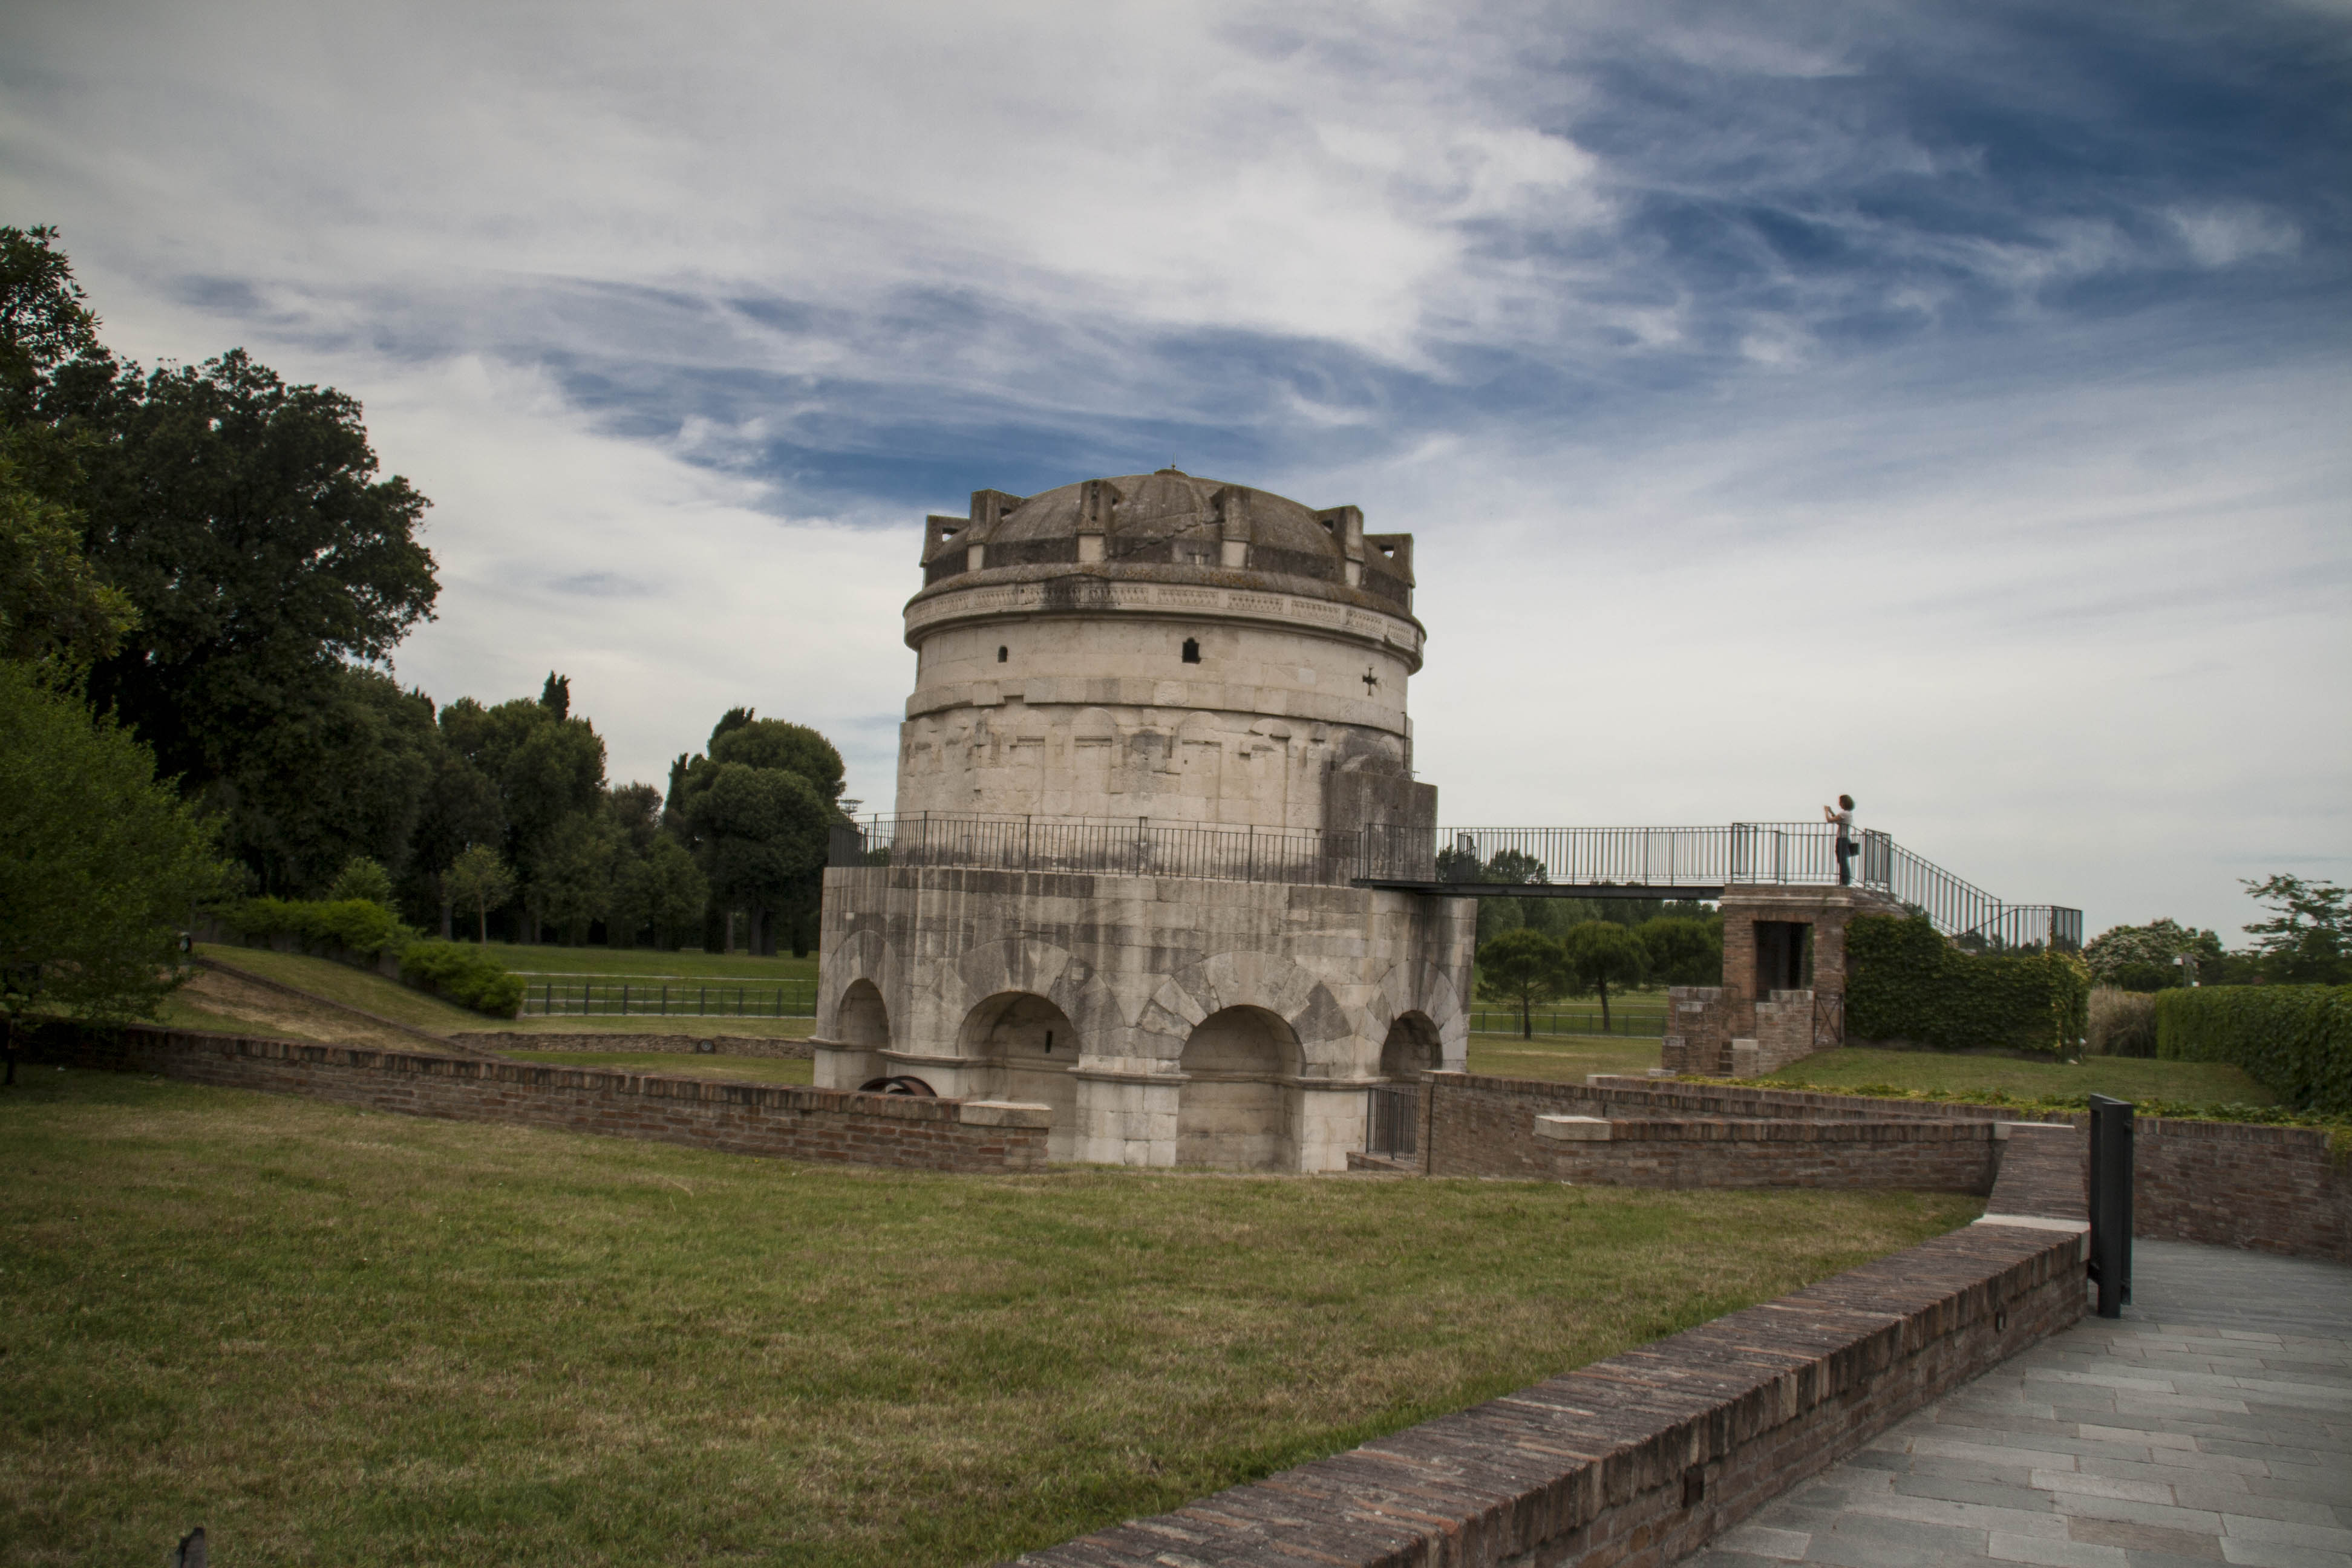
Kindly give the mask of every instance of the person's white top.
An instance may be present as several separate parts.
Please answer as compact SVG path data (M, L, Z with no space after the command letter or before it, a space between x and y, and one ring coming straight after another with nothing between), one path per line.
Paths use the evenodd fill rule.
M1839 837L1851 839L1856 837L1853 827L1854 813L1850 810L1841 810L1832 814L1832 819L1837 828Z

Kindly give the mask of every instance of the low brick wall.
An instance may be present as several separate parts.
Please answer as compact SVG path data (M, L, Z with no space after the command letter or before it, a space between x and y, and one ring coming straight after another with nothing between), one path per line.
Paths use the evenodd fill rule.
M2331 1157L2326 1132L2315 1129L2139 1117L2135 1123L2135 1234L2148 1238L2200 1242L2352 1264L2352 1163ZM1534 1086L1562 1090L1560 1109L1616 1118L1692 1115L1932 1119L2006 1121L2022 1114L2012 1109L1888 1100L1597 1075L1582 1086ZM2086 1115L2040 1118L2084 1125Z
M810 1040L731 1035L625 1034L539 1034L519 1031L469 1031L457 1037L466 1044L496 1052L518 1050L698 1054L698 1041L711 1040L717 1055L776 1058L813 1058Z
M2004 1163L1998 1193L2004 1209L2058 1228L1980 1222L1792 1294L1335 1456L1019 1559L1038 1568L1160 1568L1178 1563L1275 1568L1498 1568L1527 1563L1662 1568L1737 1523L1783 1489L1850 1453L1892 1424L2081 1317L2084 1306L2080 1133L2020 1131L2004 1148L2030 1148L2036 1157Z
M2352 1264L2352 1163L2332 1158L2321 1130L2142 1118L2135 1122L2135 1235L2158 1239L2210 1243Z
M1043 1168L1050 1113L1043 1107L667 1077L135 1026L112 1032L54 1026L30 1032L24 1054L31 1061L145 1073L215 1086L300 1095L389 1112L646 1139L742 1154L938 1171L996 1173Z
M1423 1078L1423 1170L1433 1176L1479 1176L1675 1188L1792 1186L1834 1188L1899 1188L1982 1193L1990 1189L1995 1167L1994 1126L1990 1120L1733 1118L1643 1101L1636 1093L1610 1093L1586 1087L1435 1071Z

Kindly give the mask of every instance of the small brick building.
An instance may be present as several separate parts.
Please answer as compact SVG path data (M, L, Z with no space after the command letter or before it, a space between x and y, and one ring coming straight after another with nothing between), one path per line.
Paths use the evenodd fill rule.
M1744 1077L1771 1072L1787 1063L1843 1043L1846 973L1846 926L1856 915L1905 913L1903 904L1885 893L1860 887L1747 884L1726 888L1720 905L1724 921L1723 984L1672 987L1661 1064L1667 1071Z

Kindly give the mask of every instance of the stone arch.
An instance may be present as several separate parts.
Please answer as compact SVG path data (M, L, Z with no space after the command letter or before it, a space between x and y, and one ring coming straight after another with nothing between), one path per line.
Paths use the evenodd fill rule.
M1437 1069L1443 1065L1443 1046L1437 1026L1424 1014L1416 1010L1399 1015L1391 1025L1381 1048L1380 1073L1384 1079L1410 1081L1423 1072Z
M1301 1071L1351 1073L1355 1070L1356 1022L1319 975L1277 952L1225 951L1182 968L1155 996L1166 1010L1195 1026L1211 1015L1229 1008L1246 1007L1266 1011L1284 1022L1298 1049Z
M877 1051L887 1048L890 1043L889 1021L887 1005L879 989L870 979L860 978L852 982L843 992L837 1005L835 1039L850 1047Z
M1179 1063L1187 1079L1179 1090L1175 1161L1177 1164L1230 1169L1294 1169L1297 1165L1297 1078L1302 1064L1300 1040L1286 1018L1264 1007L1239 1005L1223 1008L1202 1018L1191 1031Z
M998 993L981 1001L967 1013L958 1035L957 1055L982 1063L982 1092L986 1097L1047 1105L1054 1111L1047 1142L1048 1159L1067 1160L1076 1157L1077 1084L1070 1070L1078 1056L1077 1031L1066 1013L1049 999L1031 991Z
M937 995L948 1019L961 1017L985 999L1005 993L1028 992L1046 999L1068 1018L1075 1042L1070 1053L1073 1059L1083 1051L1110 1053L1124 1023L1115 998L1093 970L1060 946L1035 938L1008 938L973 948L961 955L941 977Z

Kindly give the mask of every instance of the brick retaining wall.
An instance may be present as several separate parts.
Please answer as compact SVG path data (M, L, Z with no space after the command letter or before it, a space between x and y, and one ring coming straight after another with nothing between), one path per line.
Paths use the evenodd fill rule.
M2155 1239L2200 1242L2352 1264L2352 1163L2331 1157L2326 1132L2317 1129L2139 1117L2135 1123L2135 1234ZM2005 1121L2025 1114L2015 1110L1597 1075L1581 1086L1510 1083L1516 1090L1539 1090L1545 1109L1618 1118L1699 1114L1849 1119L1885 1118ZM2042 1116L2037 1119L2085 1124L2086 1115Z
M810 1059L814 1054L810 1040L719 1034L537 1034L520 1031L469 1031L457 1037L463 1043L496 1052L524 1050L697 1054L697 1041L709 1039L717 1047L714 1054L725 1056Z
M1987 1119L1801 1120L1791 1117L1725 1117L1583 1086L1438 1072L1424 1077L1423 1169L1430 1175L1496 1177L1659 1187L1757 1187L1900 1188L1983 1193L1992 1184L1995 1160L1993 1122Z
M989 1173L1043 1168L1049 1112L1042 1106L875 1094L386 1051L142 1026L106 1031L54 1026L26 1032L25 1056L32 1061L154 1074L181 1080L310 1097L383 1111L646 1139L743 1154L939 1171Z
M1850 1453L1902 1417L2081 1317L2084 1307L2080 1134L2070 1129L2013 1137L2004 1147L2036 1157L2002 1161L2001 1207L2063 1228L1978 1223L1791 1294L1481 1405L1189 1505L1023 1556L1033 1568L1160 1568L1181 1563L1234 1568L1498 1568L1526 1564L1662 1568L1743 1519L1788 1487Z

